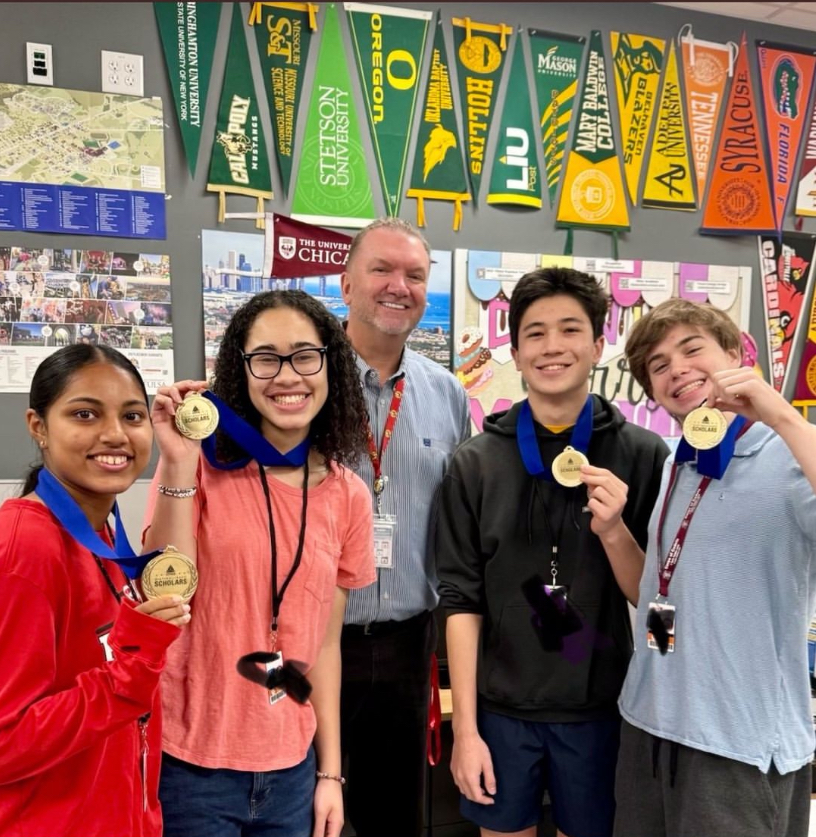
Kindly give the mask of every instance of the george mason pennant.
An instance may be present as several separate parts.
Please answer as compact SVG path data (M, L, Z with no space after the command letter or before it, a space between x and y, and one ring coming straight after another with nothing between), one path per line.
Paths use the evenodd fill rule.
M233 8L226 67L220 101L207 185L207 190L219 193L219 205L218 222L224 222L226 194L250 195L257 198L258 228L263 229L263 200L272 198L269 158L249 63L249 58L240 4L236 3Z

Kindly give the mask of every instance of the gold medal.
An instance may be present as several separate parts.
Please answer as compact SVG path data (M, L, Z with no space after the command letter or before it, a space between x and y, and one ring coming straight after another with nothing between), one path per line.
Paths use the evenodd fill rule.
M194 440L201 440L210 436L217 428L219 417L217 409L213 403L196 392L186 394L183 403L176 408L175 423L178 430L185 437Z
M701 406L691 411L686 417L683 423L683 436L692 447L698 450L708 450L719 444L726 435L728 423L723 413L716 408Z
M184 601L189 601L196 591L198 580L197 568L189 558L176 550L172 545L168 545L160 554L148 562L141 574L141 586L146 599L154 599L167 595L180 595Z
M554 479L563 486L573 488L581 485L580 470L581 466L590 464L587 457L581 452L568 445L561 453L554 458L551 468Z

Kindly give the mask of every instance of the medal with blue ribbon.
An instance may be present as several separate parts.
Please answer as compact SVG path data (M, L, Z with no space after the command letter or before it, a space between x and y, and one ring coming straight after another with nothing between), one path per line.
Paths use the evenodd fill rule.
M722 441L712 448L696 450L684 437L679 441L675 456L675 463L686 462L697 460L697 470L701 475L710 477L718 480L722 478L734 453L736 441L750 426L744 416L737 416L729 426Z

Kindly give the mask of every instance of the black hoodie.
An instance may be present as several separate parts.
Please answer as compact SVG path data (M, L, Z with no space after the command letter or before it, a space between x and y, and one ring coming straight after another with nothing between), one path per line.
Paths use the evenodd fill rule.
M455 454L442 484L436 542L441 601L449 614L474 613L483 616L478 671L479 704L488 710L529 720L556 722L600 719L613 716L633 645L628 609L599 538L591 532L585 485L572 489L528 475L519 453L516 435L518 403L509 410L486 417L483 433L464 443ZM595 394L592 435L587 456L592 465L609 469L630 488L622 520L644 550L649 519L658 494L662 465L669 451L660 436L626 421L616 406ZM565 637L560 651L546 651L534 621L535 614L521 587L536 574L550 584L550 564L553 540L559 547L559 583L568 585L570 604L581 620L582 630ZM543 463L548 463L569 444L571 430L556 434L536 423L535 428Z

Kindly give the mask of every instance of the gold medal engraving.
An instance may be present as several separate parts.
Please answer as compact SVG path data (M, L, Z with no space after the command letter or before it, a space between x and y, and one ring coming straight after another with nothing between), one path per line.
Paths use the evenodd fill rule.
M217 428L219 417L217 409L213 403L196 392L186 394L184 401L176 408L175 423L178 430L185 437L194 440L201 440L210 436Z
M179 595L186 601L190 600L197 588L198 578L197 569L191 560L169 544L163 552L148 562L141 575L141 586L146 599L153 599L168 595Z
M726 435L728 424L726 418L720 410L711 407L701 406L691 411L686 417L683 423L683 436L692 447L698 450L708 450L719 444Z
M581 452L568 445L559 455L554 458L551 468L554 479L563 486L572 488L581 485L580 470L581 466L590 464L587 457Z

